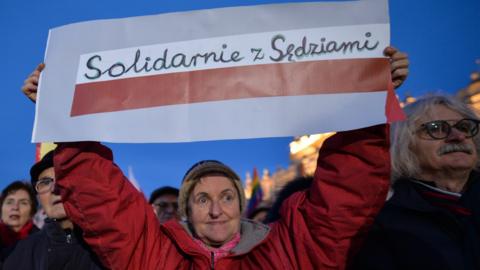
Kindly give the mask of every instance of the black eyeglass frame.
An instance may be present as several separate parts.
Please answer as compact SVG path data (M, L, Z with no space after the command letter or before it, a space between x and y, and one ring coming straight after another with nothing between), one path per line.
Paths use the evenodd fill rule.
M447 138L452 133L452 128L456 129L464 134L466 138L471 138L478 134L479 128L480 120L468 118L464 118L459 120L437 120L431 121L421 124L416 132L425 131L428 136L432 139L437 140L441 140ZM440 136L436 136L430 127L432 124L442 125L447 128L444 135ZM468 121L475 124L466 132L459 128L459 124L466 122L464 121ZM448 123L452 121L457 121L453 124Z

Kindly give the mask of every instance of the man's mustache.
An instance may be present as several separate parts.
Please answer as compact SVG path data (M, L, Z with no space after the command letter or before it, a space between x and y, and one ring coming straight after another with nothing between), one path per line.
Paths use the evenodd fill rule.
M440 155L442 155L447 154L453 152L463 152L469 154L473 154L474 150L474 148L472 145L468 144L445 144L436 152Z

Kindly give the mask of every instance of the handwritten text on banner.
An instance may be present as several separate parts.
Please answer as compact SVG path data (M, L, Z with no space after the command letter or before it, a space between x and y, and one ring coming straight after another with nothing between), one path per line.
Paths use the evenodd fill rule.
M95 140L117 142L173 142L286 136L351 129L386 122L385 108L390 70L388 59L383 57L382 52L389 42L389 25L387 0L350 1L294 3L234 7L79 23L63 26L50 31L45 61L46 67L41 78L33 137L33 141L62 141Z

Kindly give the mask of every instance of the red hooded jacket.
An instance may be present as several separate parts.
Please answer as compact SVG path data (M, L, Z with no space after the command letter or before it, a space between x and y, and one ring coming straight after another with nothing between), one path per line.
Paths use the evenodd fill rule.
M221 258L215 263L211 255L194 242L187 225L177 221L171 221L161 226L143 195L132 186L112 160L112 151L98 143L89 142L61 143L55 153L54 163L57 181L67 213L72 220L83 229L85 239L106 266L113 269L252 269L345 269L347 263L385 201L389 183L390 169L387 129L385 124L353 131L340 132L328 139L321 148L313 183L308 191L295 193L283 203L280 221L268 226L246 220L242 221L240 242L227 257Z

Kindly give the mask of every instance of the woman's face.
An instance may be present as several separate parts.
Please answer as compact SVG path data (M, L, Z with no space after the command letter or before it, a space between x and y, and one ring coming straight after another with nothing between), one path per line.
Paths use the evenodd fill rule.
M3 201L1 218L3 223L8 226L14 231L18 231L31 219L32 213L32 202L27 191L22 189L9 193Z
M193 227L197 237L209 246L218 247L231 240L240 229L240 219L241 215L240 208L240 201L238 193L234 185L230 179L224 176L218 175L203 176L195 186L190 194L188 202L189 208L189 221Z

